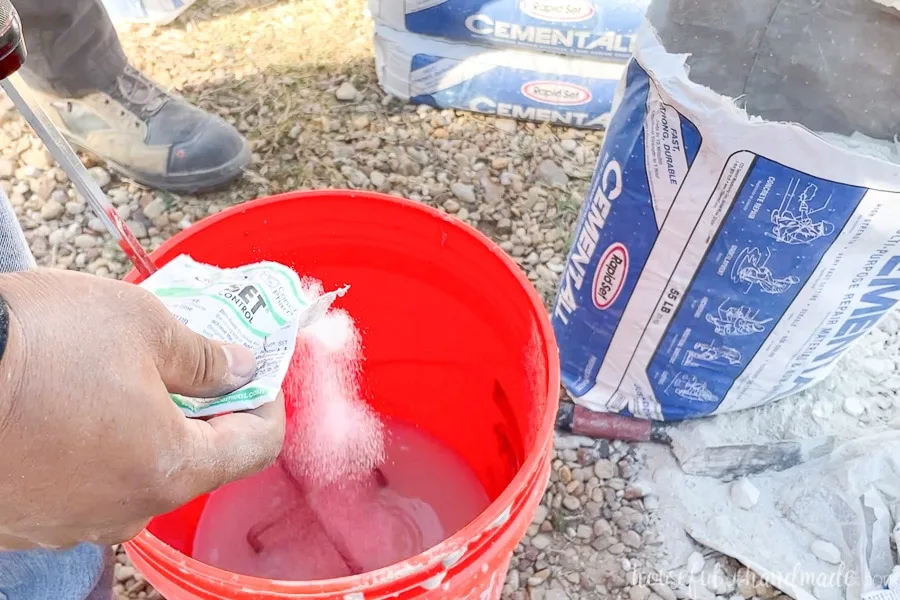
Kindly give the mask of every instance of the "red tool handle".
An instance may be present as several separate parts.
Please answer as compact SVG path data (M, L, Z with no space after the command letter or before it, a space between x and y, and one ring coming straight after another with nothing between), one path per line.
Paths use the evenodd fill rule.
M556 420L557 427L575 434L597 439L632 441L637 442L646 442L651 441L665 443L671 443L663 424L655 421L639 419L614 413L594 412L582 406L566 403L561 405Z

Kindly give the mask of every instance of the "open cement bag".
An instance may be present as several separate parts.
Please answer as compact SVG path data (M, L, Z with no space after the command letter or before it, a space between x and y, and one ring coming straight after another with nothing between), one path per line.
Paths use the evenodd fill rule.
M636 35L650 0L369 0L369 9L376 23L396 30L461 42L499 47L519 47L541 51L627 61L633 52Z
M830 134L827 139L796 123L766 121L749 116L730 99L688 79L685 55L668 54L650 27L640 33L579 220L552 316L560 350L564 383L577 402L593 410L621 412L644 418L678 420L757 406L796 393L823 379L837 361L899 301L900 293L900 166L873 156L893 157L893 147L860 141L867 154L850 149L854 141ZM711 80L745 77L745 85L758 87L753 99L758 105L777 92L765 111L785 118L807 112L816 126L824 122L819 113L840 112L847 99L803 105L811 85L824 92L853 94L860 80L836 66L843 83L827 71L834 63L836 49L823 50L825 75L802 70L808 45L830 46L808 26L795 22L805 14L790 11L788 22L806 31L805 46L791 48L791 39L770 43L771 19L780 23L772 35L787 35L773 10L800 2L769 2L768 22L739 16L755 10L732 0L717 3L683 0L651 5L650 14L706 19L694 29L662 20L668 30L705 49L700 66L690 68ZM781 90L772 87L779 74L734 71L718 66L764 60L780 43ZM833 132L850 133L863 120L869 133L888 122L897 105L875 118L858 105ZM831 34L852 65L860 62L854 51L878 38L846 40L836 24ZM871 111L888 103L883 88L896 86L896 79L866 93ZM835 18L834 5L856 5L864 0L821 0L814 8ZM746 54L739 38L717 30L746 30L755 43ZM890 66L858 68L867 77L875 67L889 72L896 62L896 36L889 47ZM864 9L860 24L844 14L845 25L865 33L869 15ZM899 21L872 7L896 32Z

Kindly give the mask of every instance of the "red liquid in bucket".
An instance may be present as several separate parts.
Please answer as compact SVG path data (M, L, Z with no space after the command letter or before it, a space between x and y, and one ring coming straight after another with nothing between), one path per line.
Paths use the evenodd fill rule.
M480 483L465 463L449 449L414 427L394 419L386 420L386 460L380 467L386 486L382 487L371 481L326 487L304 494L278 464L256 476L230 484L211 494L198 523L193 546L193 557L203 562L232 572L275 579L296 580L326 579L351 575L345 556L364 571L375 570L406 559L430 548L464 527L489 505L489 500ZM248 541L248 533L254 528L261 532L254 548Z
M185 252L197 260L227 268L263 260L275 260L322 281L327 290L350 284L350 292L336 304L353 315L363 341L362 393L379 414L413 424L462 460L487 494L490 504L466 525L437 545L407 560L367 573L324 580L296 582L234 573L193 559L195 535L208 495L153 520L146 530L125 545L126 552L145 578L169 600L325 599L344 600L498 600L512 552L529 525L548 481L553 430L559 391L558 355L546 308L520 268L494 244L472 228L427 206L380 194L339 191L310 191L257 200L227 210L186 229L151 255L158 266Z

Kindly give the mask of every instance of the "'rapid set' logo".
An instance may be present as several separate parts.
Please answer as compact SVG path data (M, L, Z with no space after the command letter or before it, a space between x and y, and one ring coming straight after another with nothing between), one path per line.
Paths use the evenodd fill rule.
M628 253L624 245L620 243L613 243L605 252L598 263L593 282L593 303L598 310L605 310L614 303L624 286L626 278L628 263Z
M533 81L522 86L521 93L531 99L542 103L569 106L576 106L588 103L592 98L591 92L586 88L571 83L550 81Z
M566 22L580 22L590 19L594 14L593 6L583 0L521 0L519 7L521 11L530 17L545 21Z

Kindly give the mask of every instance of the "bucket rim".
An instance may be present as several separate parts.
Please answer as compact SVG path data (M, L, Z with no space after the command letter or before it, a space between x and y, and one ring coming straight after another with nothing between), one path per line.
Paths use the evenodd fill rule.
M529 298L540 335L544 341L548 369L544 394L548 401L531 448L527 448L524 462L497 498L467 525L428 550L398 563L357 575L310 581L275 580L229 572L199 561L173 548L145 529L124 545L126 553L131 546L140 554L149 551L186 571L209 580L233 585L238 582L244 591L274 593L278 592L315 595L335 593L352 594L428 573L442 563L446 571L462 557L469 541L490 530L502 527L513 517L511 510L521 489L526 488L529 478L537 471L552 440L561 378L557 344L549 313L536 290L523 271L506 252L479 230L458 218L423 203L379 192L326 188L327 189L292 191L259 198L231 206L214 215L208 216L168 239L150 254L152 260L172 252L196 233L252 210L272 204L329 196L337 196L382 202L420 212L444 221L470 235L502 262L511 272ZM139 273L133 269L123 279L136 284L141 280Z

